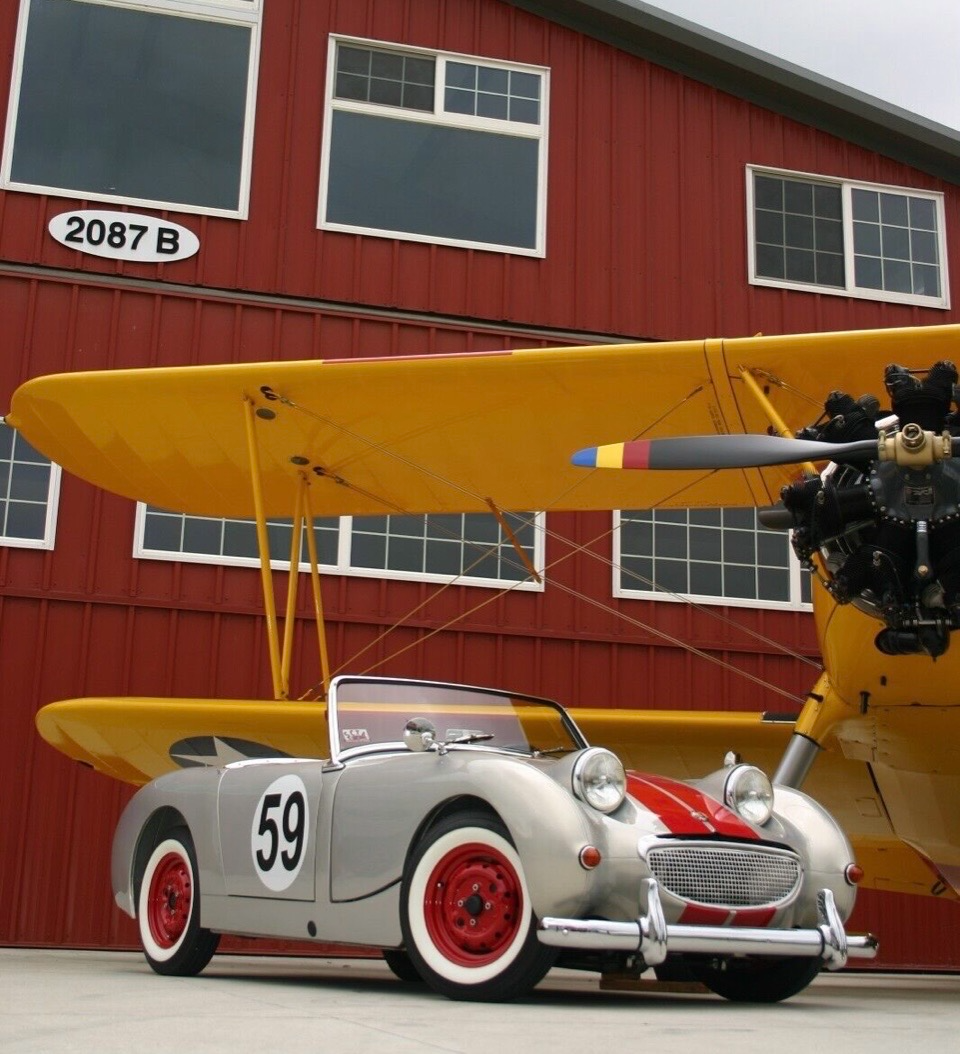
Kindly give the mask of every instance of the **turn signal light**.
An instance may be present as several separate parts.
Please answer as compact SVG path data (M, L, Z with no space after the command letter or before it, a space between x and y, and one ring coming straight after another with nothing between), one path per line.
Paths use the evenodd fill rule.
M589 844L583 848L579 854L579 862L584 869L589 870L596 868L602 860L602 856L598 848Z
M853 886L858 885L862 880L864 876L864 872L862 867L855 863L850 863L845 869L844 875L847 882Z

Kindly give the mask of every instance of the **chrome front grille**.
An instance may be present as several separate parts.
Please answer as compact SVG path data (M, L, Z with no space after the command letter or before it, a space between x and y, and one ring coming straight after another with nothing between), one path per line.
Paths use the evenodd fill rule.
M699 843L653 847L645 854L652 872L664 891L678 898L703 904L732 907L756 907L782 903L791 899L799 886L802 871L799 859L789 851L748 846L711 843Z

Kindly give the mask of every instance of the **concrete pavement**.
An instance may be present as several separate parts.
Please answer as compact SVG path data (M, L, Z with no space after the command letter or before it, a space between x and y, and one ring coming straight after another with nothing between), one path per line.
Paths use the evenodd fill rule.
M448 1001L419 986L397 982L381 961L234 956L217 956L198 979L165 978L154 975L139 954L90 951L0 949L0 1050L5 1054L59 1054L64 1051L114 1054L323 1052L327 1054L536 1054L644 1049L660 1054L742 1054L746 1051L769 1051L773 1054L902 1054L903 1049L956 1050L960 1031L960 975L824 974L802 994L780 1005L749 1007L727 1003L712 995L600 991L597 975L554 970L529 998L512 1004L489 1005Z

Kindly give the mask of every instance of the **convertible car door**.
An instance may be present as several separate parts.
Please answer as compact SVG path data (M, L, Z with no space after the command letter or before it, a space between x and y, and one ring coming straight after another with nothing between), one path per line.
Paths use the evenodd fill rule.
M238 896L311 901L315 899L317 828L322 777L322 763L311 760L283 759L259 759L234 763L225 768L219 784L218 811L220 845L226 892Z

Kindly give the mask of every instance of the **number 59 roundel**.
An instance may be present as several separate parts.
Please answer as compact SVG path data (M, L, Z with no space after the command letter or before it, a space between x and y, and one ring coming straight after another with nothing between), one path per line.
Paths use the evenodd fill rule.
M280 892L286 889L295 881L304 860L309 827L309 808L306 787L298 775L287 774L272 782L262 794L254 812L251 830L251 850L255 871L262 883L271 891Z

